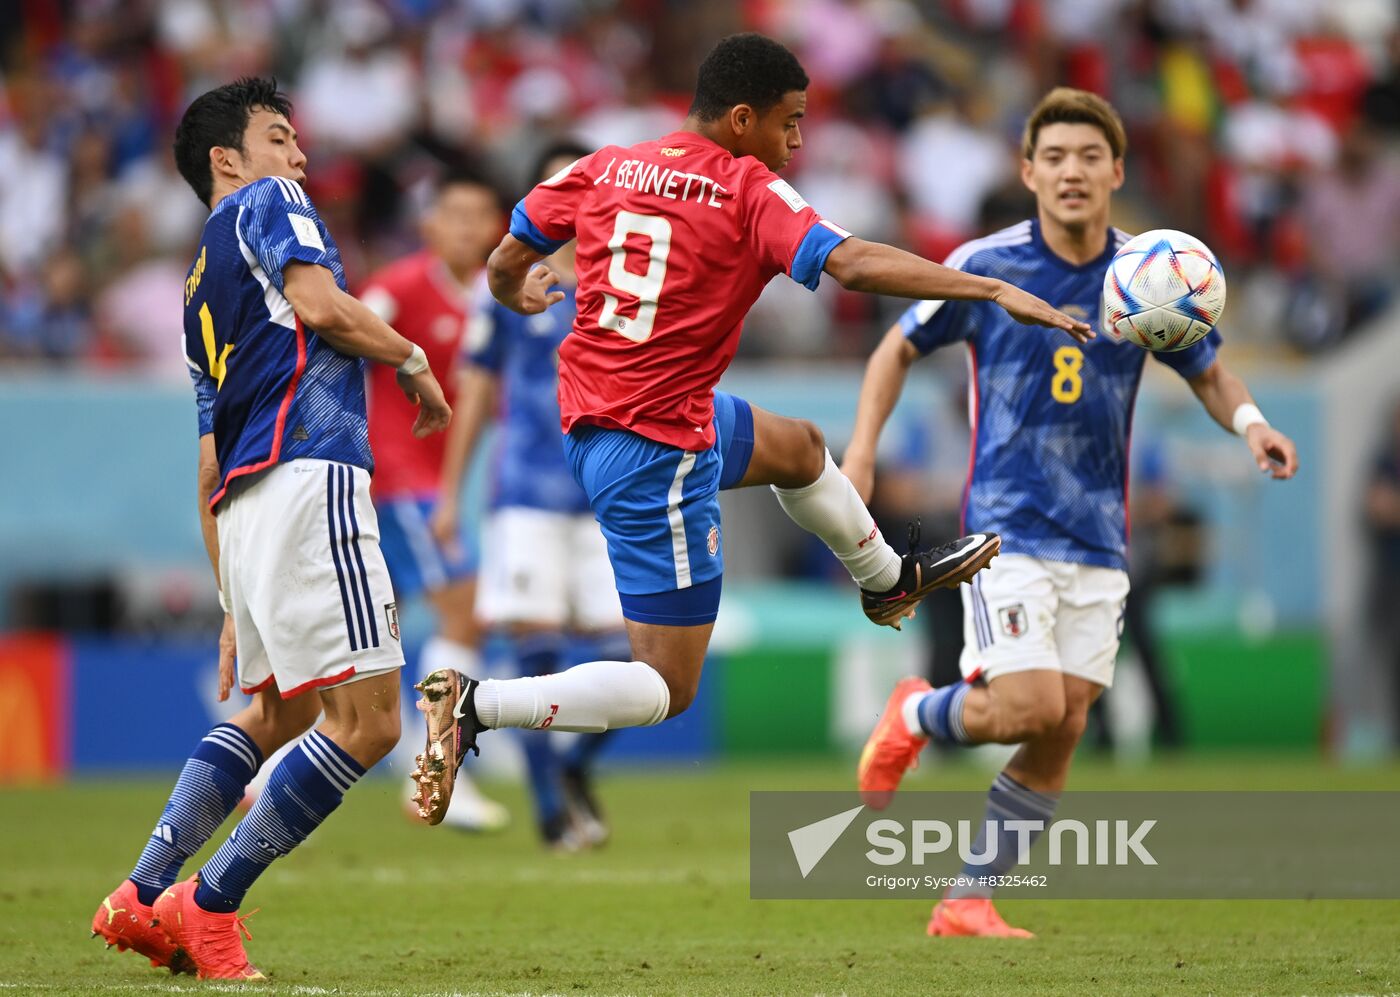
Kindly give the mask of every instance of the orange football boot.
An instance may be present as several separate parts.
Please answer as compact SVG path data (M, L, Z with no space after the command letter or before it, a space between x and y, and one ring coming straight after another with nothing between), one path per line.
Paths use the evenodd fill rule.
M1032 932L1008 925L996 910L990 897L965 897L953 899L944 899L934 907L926 933L932 937L990 937L1028 939L1036 937Z
M858 786L865 803L877 811L888 806L905 772L917 766L919 753L927 743L927 738L910 734L903 718L903 705L910 696L924 694L931 690L930 684L922 678L908 677L898 682L889 698L879 721L863 748L858 767Z
M264 980L265 976L248 961L243 945L243 938L251 939L251 933L244 923L248 915L214 913L203 910L195 903L194 894L199 879L196 875L169 888L154 902L153 909L156 921L173 943L185 951L193 962L199 979Z
M194 965L183 950L170 941L161 928L152 924L153 913L151 907L140 902L136 885L128 878L116 890L103 900L92 921L92 937L102 936L109 949L115 945L120 952L130 949L149 959L153 967L170 969L172 973L195 973Z

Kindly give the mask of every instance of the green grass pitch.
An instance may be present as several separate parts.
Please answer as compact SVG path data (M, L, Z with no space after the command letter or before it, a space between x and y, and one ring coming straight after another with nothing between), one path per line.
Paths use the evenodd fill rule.
M370 780L294 855L275 864L253 889L250 954L272 982L246 988L172 977L88 938L88 922L101 897L128 872L174 778L77 782L64 787L0 790L0 995L213 993L344 994L677 994L1394 994L1400 991L1400 902L1006 902L1007 919L1040 933L1034 941L926 939L927 905L903 900L868 902L755 902L747 898L747 791L754 789L847 789L852 765L845 761L615 772L602 787L615 827L614 841L600 852L570 857L545 854L536 846L519 789L493 786L513 807L518 822L502 836L474 837L412 825L401 815L396 784ZM1333 769L1310 760L1185 760L1126 770L1087 760L1074 779L1078 788L1400 789L1400 768ZM920 788L979 788L989 773L969 766L928 765L917 775Z

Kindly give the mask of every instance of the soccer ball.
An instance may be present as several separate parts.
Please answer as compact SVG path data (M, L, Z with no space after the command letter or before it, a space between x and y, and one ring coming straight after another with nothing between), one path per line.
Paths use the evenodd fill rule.
M1200 240L1179 231L1164 229L1147 231L1127 241L1116 253L1105 275L1100 329L1106 335L1154 351L1176 351L1189 347L1204 338L1218 322L1226 301L1226 281L1216 257Z

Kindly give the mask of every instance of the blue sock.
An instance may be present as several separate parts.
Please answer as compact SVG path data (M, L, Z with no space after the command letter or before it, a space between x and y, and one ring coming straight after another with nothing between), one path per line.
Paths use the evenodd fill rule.
M553 740L547 732L530 731L522 734L522 746L525 754L531 791L538 821L544 823L563 813L564 805L560 784L560 764ZM558 671L563 663L564 640L561 633L535 633L516 640L513 649L521 676L547 675Z
M928 692L919 704L917 713L920 727L930 738L941 743L971 744L962 724L963 703L972 687L968 682L957 682Z
M182 770L167 804L130 877L136 888L141 903L149 905L167 888L175 882L184 863L202 848L237 805L263 761L261 750L241 728L227 723L215 726L196 747Z
M278 857L286 854L303 841L340 803L344 795L366 770L339 746L317 730L308 734L272 772L267 786L252 809L200 871L200 883L195 895L196 903L207 912L228 913L237 910L254 880Z
M970 854L978 857L987 856L989 847L995 849L994 859L982 864L966 863L961 872L966 884L952 887L947 893L950 898L992 896L993 887L976 882L980 876L1006 876L1018 863L1020 841L1024 837L1029 848L1039 836L1040 832L1004 828L1005 822L1011 820L1039 820L1045 828L1051 821L1058 802L1057 797L1031 790L1003 772L998 774L989 791L986 818ZM998 830L995 839L989 840L986 821L995 821Z

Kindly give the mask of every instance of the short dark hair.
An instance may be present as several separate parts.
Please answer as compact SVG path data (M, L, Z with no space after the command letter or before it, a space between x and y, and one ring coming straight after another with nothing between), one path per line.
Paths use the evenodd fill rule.
M689 113L702 121L714 121L736 105L748 104L761 114L778 104L788 92L806 90L810 81L796 57L779 42L758 33L748 32L729 36L721 40L707 56L699 68L695 94Z
M472 162L464 159L448 163L434 185L434 197L439 197L451 187L460 186L478 188L488 193L499 208L504 206L504 196L500 187L489 174Z
M570 138L562 138L552 141L543 148L535 159L533 169L528 179L531 186L549 178L543 174L548 165L555 159L565 158L574 161L591 154L594 150L587 147L577 140Z
M1091 92L1067 87L1057 87L1048 92L1032 111L1023 131L1022 150L1025 159L1030 160L1034 157L1040 132L1044 127L1059 123L1092 125L1102 132L1114 159L1124 158L1127 148L1127 135L1122 121L1116 110L1103 98Z
M210 150L216 147L235 148L245 153L244 136L250 119L255 110L264 109L290 117L292 106L287 96L279 91L276 79L245 77L205 93L194 100L186 110L176 130L173 149L178 170L202 202L208 206L212 193L213 180L209 159Z

